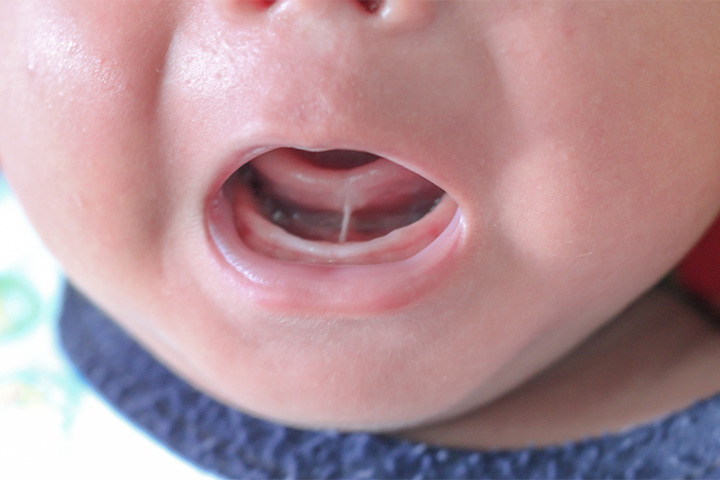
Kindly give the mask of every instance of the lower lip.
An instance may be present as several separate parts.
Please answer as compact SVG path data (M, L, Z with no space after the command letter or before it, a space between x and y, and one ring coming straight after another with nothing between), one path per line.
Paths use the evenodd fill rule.
M219 189L211 198L206 209L206 223L208 236L222 268L230 274L226 276L232 290L243 294L264 310L286 314L357 315L377 314L399 309L419 302L422 298L448 284L444 279L456 270L465 223L459 208L447 226L433 242L410 258L395 262L365 265L317 265L301 263L288 263L267 257L254 251L244 244L237 232L231 205Z

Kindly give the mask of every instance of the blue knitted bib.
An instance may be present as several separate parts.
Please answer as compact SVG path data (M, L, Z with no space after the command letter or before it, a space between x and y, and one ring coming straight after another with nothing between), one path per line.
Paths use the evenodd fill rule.
M76 291L69 286L60 325L62 342L69 356L84 376L120 413L171 449L199 467L226 478L251 479L292 478L332 479L411 479L434 478L455 479L478 478L498 479L635 478L720 478L720 395L698 403L687 409L619 434L599 437L552 447L511 450L479 451L437 447L372 434L298 430L254 418L217 402L194 389L159 363Z

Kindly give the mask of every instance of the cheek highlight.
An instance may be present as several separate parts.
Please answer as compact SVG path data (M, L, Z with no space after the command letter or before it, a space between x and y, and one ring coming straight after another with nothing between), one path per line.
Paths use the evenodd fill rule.
M20 43L27 46L26 61L26 81L37 97L43 100L48 111L57 108L56 103L71 102L76 98L80 97L93 103L106 103L111 99L126 92L127 87L115 58L103 55L90 47L72 19L64 18L60 21L50 16L41 16L30 23L25 38Z

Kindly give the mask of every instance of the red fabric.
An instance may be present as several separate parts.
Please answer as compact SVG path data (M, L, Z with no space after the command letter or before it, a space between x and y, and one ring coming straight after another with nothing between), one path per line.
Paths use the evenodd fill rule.
M701 240L683 260L680 264L677 271L679 277L686 287L712 303L716 307L720 308L720 218L718 218Z

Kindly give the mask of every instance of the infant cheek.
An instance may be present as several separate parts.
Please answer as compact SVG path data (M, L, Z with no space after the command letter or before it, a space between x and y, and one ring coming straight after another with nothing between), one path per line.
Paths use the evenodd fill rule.
M147 148L149 134L142 132L143 123L134 128L112 123L107 114L78 97L72 101L54 102L50 110L44 97L25 94L26 103L11 104L2 116L2 157L8 178L40 235L64 265L71 277L99 279L118 269L117 278L126 273L131 266L150 265L158 258L159 242L166 227L164 186L157 181L152 150ZM32 121L33 130L25 129L16 118ZM46 93L51 86L45 83Z

